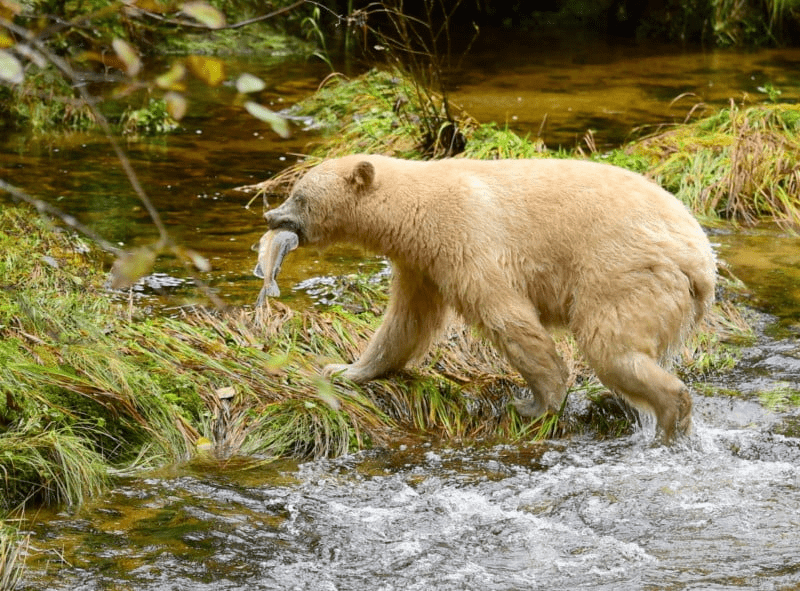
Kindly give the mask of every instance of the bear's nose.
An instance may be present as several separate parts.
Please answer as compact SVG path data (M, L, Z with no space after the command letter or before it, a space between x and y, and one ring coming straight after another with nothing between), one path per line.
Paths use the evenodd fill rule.
M275 229L281 222L284 216L283 215L279 208L271 210L264 213L264 218L267 224L270 229Z

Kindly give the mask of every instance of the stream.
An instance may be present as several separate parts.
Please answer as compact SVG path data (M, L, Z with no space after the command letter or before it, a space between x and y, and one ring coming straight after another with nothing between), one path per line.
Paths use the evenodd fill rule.
M120 590L369 590L680 589L797 589L800 584L800 441L769 432L770 416L753 403L698 399L698 426L691 440L673 448L654 447L645 431L614 441L579 439L516 447L470 448L403 446L299 465L280 463L248 472L181 469L173 473L126 481L112 493L71 515L38 516L31 545L39 557L30 567L23 589Z
M44 510L28 515L29 559L20 589L225 591L232 590L437 590L800 589L800 411L795 407L762 401L763 392L800 389L800 239L770 228L712 232L716 252L749 287L761 318L759 335L731 374L703 377L705 396L695 389L695 432L689 439L669 448L652 445L652 426L644 425L632 435L605 441L588 436L534 444L464 447L454 442L405 442L336 459L303 463L281 461L259 464L235 459L223 465L204 460L120 480L112 491L75 511ZM679 122L697 101L717 106L747 94L760 101L765 83L781 89L783 100L800 99L800 50L704 51L562 38L511 52L512 39L489 39L468 56L453 82L452 98L480 121L493 121L534 137L540 130L548 145L579 146L589 128L598 146L619 144L635 126ZM210 99L190 111L181 133L161 138L131 139L127 145L132 163L175 237L204 253L215 268L202 278L230 305L254 304L261 282L251 275L256 256L250 249L264 230L260 203L245 209L249 197L230 189L262 180L284 166L313 139L313 133L298 128L290 140L281 140L238 110ZM152 240L155 231L101 137L86 132L55 138L14 134L0 139L0 176L78 216L109 239L126 248ZM287 259L280 277L286 303L296 306L315 305L319 297L301 283L310 278L381 269L383 262L357 249L342 247L321 252L300 249ZM312 92L327 71L312 63L259 64L251 61L230 66L262 76L276 105L288 105ZM138 290L141 299L166 308L203 301L181 270L165 260ZM671 99L692 92L673 105Z

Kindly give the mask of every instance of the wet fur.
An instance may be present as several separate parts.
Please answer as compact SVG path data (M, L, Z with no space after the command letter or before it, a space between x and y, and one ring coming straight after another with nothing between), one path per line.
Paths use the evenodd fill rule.
M357 155L323 162L298 181L286 203L264 215L270 228L297 231L301 242L324 245L342 241L359 244L391 258L395 272L389 305L382 323L360 358L352 364L326 366L324 373L364 382L401 368L427 350L451 308L482 329L522 375L531 389L531 399L514 400L519 413L530 417L558 409L566 394L566 369L547 330L558 325L569 328L601 382L636 406L654 413L665 440L690 429L692 401L685 384L665 369L670 357L713 302L716 264L708 241L698 223L677 199L644 177L616 167L578 160L518 160L478 161L463 159L417 162L370 155Z

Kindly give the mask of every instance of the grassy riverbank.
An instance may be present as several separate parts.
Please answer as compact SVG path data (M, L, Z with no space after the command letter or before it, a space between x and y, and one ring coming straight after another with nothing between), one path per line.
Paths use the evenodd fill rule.
M554 419L543 425L521 421L507 410L508 399L523 383L497 354L469 330L456 326L418 369L361 388L351 385L333 387L318 378L318 368L328 360L355 357L379 321L380 302L357 314L340 309L298 312L276 303L261 311L191 311L176 317L153 316L122 299L110 301L99 260L90 247L71 234L45 226L31 211L5 207L0 215L0 277L0 462L3 510L10 511L28 502L74 505L102 490L114 474L202 456L223 459L240 454L261 458L328 456L424 434L448 439L479 438L515 441L584 430L585 415L569 423ZM574 388L595 396L602 390L587 378L567 339L560 344L571 365ZM726 354L704 353L710 364L725 363ZM708 338L696 340L694 347L706 347ZM687 352L686 360L702 358ZM726 334L716 326L713 335Z
M267 311L187 312L178 318L151 317L134 305L109 300L101 261L92 248L68 233L44 226L31 211L5 208L0 219L2 279L0 302L0 465L3 472L3 510L11 510L28 501L74 505L103 488L113 470L128 470L188 459L201 452L223 458L240 453L260 457L333 455L421 433L450 438L486 437L513 440L580 430L580 423L527 424L506 412L507 400L522 383L496 354L467 329L456 329L419 369L393 380L379 381L364 388L349 386L334 389L317 378L317 368L327 359L354 358L380 319L374 291L360 297L368 311L356 314L342 310L295 312L275 303ZM335 142L325 140L317 154L371 151L414 157L429 140L418 113L440 117L466 139L466 155L515 157L547 154L543 145L461 115L449 122L437 96L421 93L407 80L374 72L355 81L334 81L300 108L337 131ZM684 360L695 371L730 365L731 352L724 342L728 335L748 332L736 310L723 301L708 330L695 340ZM652 140L610 156L642 168L645 158L657 153ZM584 371L566 339L561 345L572 366L574 382L593 395L602 390L581 375ZM278 177L287 183L298 169Z

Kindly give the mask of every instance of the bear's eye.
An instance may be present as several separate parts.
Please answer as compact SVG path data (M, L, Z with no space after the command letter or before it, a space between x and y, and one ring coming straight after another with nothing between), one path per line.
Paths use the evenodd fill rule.
M307 203L307 198L305 194L303 193L297 193L293 196L298 205L302 207L306 205Z

